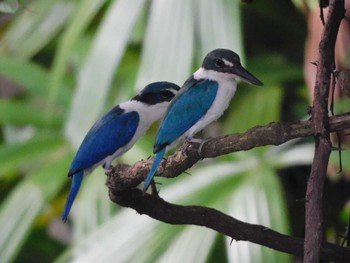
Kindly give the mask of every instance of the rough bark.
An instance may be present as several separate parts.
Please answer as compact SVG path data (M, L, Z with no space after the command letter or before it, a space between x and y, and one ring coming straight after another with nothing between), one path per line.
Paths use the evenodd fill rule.
M334 53L336 41L340 23L345 13L344 4L344 0L334 0L330 2L327 20L319 47L319 56L317 66L316 81L314 91L314 95L312 111L312 117L314 130L315 144L315 151L314 158L307 186L306 196L305 217L305 222L304 263L316 263L320 261L320 253L323 235L323 197L324 181L326 177L328 164L332 146L329 133L328 100L331 82L331 76L335 66Z
M145 214L160 221L171 224L189 224L207 227L228 236L238 241L248 241L280 251L299 256L303 255L303 239L287 236L270 229L264 226L245 223L212 208L196 206L181 206L166 202L158 196L148 194L142 195L142 191L134 188L143 181L149 171L152 159L139 162L132 166L120 164L108 173L107 185L109 189L110 200L122 206L132 208L141 214ZM271 123L265 126L257 126L242 134L228 135L212 139L203 145L201 155L198 154L198 145L186 143L163 163L157 174L166 177L171 178L179 175L197 162L204 158L212 158L234 152L251 149L255 147L270 145L279 145L293 139L313 136L314 132L312 120L287 123ZM322 241L320 252L320 258L327 261L348 262L350 257L350 249ZM329 131L335 131L344 130L350 128L350 113L346 113L329 118Z

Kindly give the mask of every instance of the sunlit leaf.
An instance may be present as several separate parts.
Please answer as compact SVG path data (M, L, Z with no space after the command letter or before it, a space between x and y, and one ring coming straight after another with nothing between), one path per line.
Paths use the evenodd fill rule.
M238 190L232 193L229 213L239 220L250 223L260 224L266 226L283 233L288 234L288 224L284 201L280 186L277 180L276 174L264 166L259 166L259 168L252 169L246 176L251 178L245 184L240 186ZM278 252L274 252L267 248L247 242L235 242L231 244L231 239L227 238L228 255L231 262L291 262L291 256Z
M31 228L35 219L43 208L57 193L66 181L66 172L71 156L63 151L60 153L56 153L57 157L56 159L51 159L51 162L35 171L27 177L24 181L17 185L15 189L11 193L3 202L0 207L0 232L2 233L0 236L0 257L3 262L7 262L14 257L21 247Z
M154 81L165 80L173 82L181 85L191 73L192 63L194 52L194 26L195 18L193 1L183 0L170 0L166 1L152 1L150 15L144 40L141 65L136 84L138 91L149 83Z
M16 20L14 21L6 32L2 40L3 41L2 45L5 50L9 50L15 56L24 59L30 58L52 39L59 31L66 22L74 7L74 1L56 0L46 1L48 0L37 0L35 1L23 2L20 14Z
M228 48L239 54L243 62L245 55L242 51L241 26L241 18L239 5L239 1L221 0L216 1L206 0L197 0L195 3L195 10L198 10L198 22L197 24L200 38L201 54L201 59L210 51L217 48Z
M128 42L133 27L144 4L144 1L136 0L121 0L115 2L110 8L104 19L98 31L92 50L79 74L76 97L74 97L72 110L66 125L66 133L72 144L77 147L82 140L87 131L100 114L105 102L115 70L121 59Z
M12 191L10 196L5 201L0 208L0 228L1 232L0 243L0 257L3 262L9 262L14 256L19 249L24 240L27 235L33 221L43 205L43 198L37 186L27 182L16 187L16 190Z
M169 244L160 257L156 262L169 262L169 259L171 259L175 262L202 262L206 262L208 255L213 244L215 240L216 235L214 231L204 231L200 227L196 226L189 226L177 237L173 237L173 242Z
M84 240L92 232L101 225L102 225L106 222L112 217L113 205L110 201L108 194L108 189L105 184L106 180L106 177L102 168L97 168L93 173L86 177L83 181L83 186L79 194L75 203L75 207L72 208L72 217L74 224L73 234L74 240L78 242Z
M68 27L60 39L60 42L54 59L53 66L49 83L48 103L48 107L47 114L48 118L53 118L53 107L57 98L62 85L64 81L65 73L66 69L68 65L72 49L77 40L82 33L94 17L106 0L99 0L91 1L87 0L83 0L79 2L77 7L72 14Z

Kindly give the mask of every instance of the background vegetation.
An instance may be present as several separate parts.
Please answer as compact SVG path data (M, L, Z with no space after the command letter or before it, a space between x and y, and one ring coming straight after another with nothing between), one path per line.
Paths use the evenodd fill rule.
M216 47L227 47L239 53L246 67L266 84L262 87L254 87L241 83L230 108L221 119L203 132L203 136L242 132L256 125L266 124L272 121L303 119L307 117L308 95L303 79L302 65L306 26L304 18L290 2L276 0L254 1L251 5L229 0L146 0L73 0L51 0L11 1L0 1L0 90L0 262L214 262L265 262L293 262L293 257L244 242L234 242L210 230L189 226L173 226L162 224L127 209L121 209L109 201L103 170L98 168L85 181L68 223L63 225L60 218L70 184L66 175L76 149L92 123L104 112L114 105L126 100L151 81L166 80L181 84L200 64L205 54ZM292 141L280 147L265 147L204 161L190 170L191 176L185 174L173 180L158 179L161 183L161 195L168 200L182 204L195 204L215 207L243 221L265 225L284 233L303 236L303 204L294 200L304 197L304 186L313 152L312 140ZM156 126L133 149L119 160L130 164L151 155ZM345 224L347 216L339 217L339 211L344 205L340 202L334 218ZM336 237L334 228L329 228L329 238Z

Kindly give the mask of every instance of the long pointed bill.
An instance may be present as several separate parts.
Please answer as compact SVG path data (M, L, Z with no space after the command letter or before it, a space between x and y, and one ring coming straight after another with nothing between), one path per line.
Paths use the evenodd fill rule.
M261 86L263 85L263 83L249 72L244 68L241 66L234 68L231 73L235 74L237 77L243 81L247 82L254 85Z

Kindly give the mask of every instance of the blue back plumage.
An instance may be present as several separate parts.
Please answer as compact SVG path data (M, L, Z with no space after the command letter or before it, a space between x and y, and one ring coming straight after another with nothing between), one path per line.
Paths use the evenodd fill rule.
M178 95L173 99L163 120L159 129L156 139L155 152L156 152L175 141L188 130L205 115L215 99L218 89L218 84L216 81L204 80L198 80L190 79L184 86Z
M134 111L125 113L119 106L116 106L95 123L86 136L79 148L70 168L69 175L72 175L80 171L90 168L128 143L135 134L140 118L138 113Z

